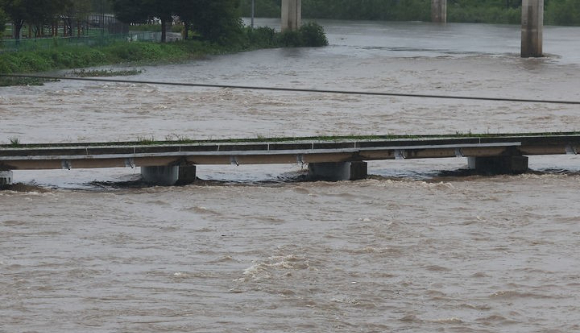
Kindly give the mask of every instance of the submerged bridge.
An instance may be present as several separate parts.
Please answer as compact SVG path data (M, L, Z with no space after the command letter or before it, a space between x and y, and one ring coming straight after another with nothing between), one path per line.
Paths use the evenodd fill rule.
M543 56L543 30L544 8L544 0L522 0L521 35L521 57L539 57ZM301 0L282 0L281 7L281 27L282 31L289 30L295 30L299 28L301 24L302 9L301 8ZM447 0L431 0L431 17L433 22L440 23L446 23L447 19Z
M367 178L367 161L397 159L467 158L469 167L481 173L522 173L528 171L528 156L540 155L576 154L580 148L580 133L537 133L532 134L448 136L396 137L379 136L369 137L350 137L308 138L182 142L140 142L0 145L0 185L10 185L13 181L13 170L73 169L127 167L140 167L143 178L146 182L162 185L186 184L196 180L196 165L293 164L307 164L310 175L315 178L330 180L353 180Z

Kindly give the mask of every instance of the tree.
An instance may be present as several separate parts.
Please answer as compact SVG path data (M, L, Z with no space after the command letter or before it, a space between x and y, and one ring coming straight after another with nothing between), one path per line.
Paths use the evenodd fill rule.
M162 32L161 41L166 42L166 27L168 22L172 22L172 16L174 15L176 8L176 4L180 0L111 0L113 4L113 9L117 18L121 21L127 23L142 23L153 17L160 19L162 27Z
M580 25L580 0L563 0L559 1L550 1L547 5L547 21L553 24L569 26Z
M3 4L0 1L0 39L2 39L6 26L7 21L8 23L8 18L6 14L4 12L1 5Z
M26 8L27 2L26 0L3 0L3 8L6 14L8 14L12 21L13 27L13 37L18 40L20 39L21 31L28 16Z
M162 42L166 41L166 37L167 24L172 22L174 16L179 16L187 26L191 25L195 30L201 34L204 39L221 43L226 43L240 37L242 33L242 23L239 10L239 0L111 0L117 18L121 21L128 23L141 23L152 17L160 19L162 27Z
M49 1L43 0L3 0L3 6L4 10L12 20L13 24L14 38L19 39L21 34L21 30L25 23L32 27L35 27L37 33L39 33L43 25L52 22L58 12L67 7L68 0L53 0Z
M194 0L195 5L192 18L193 28L202 35L203 38L210 41L224 44L237 41L242 34L242 28L243 26L240 14L240 0Z
M114 12L117 19L123 22L128 23L143 23L147 21L151 14L151 11L145 7L143 0L111 0L112 4L112 8Z
M173 20L173 15L175 15L178 0L144 0L145 7L150 9L150 16L154 16L159 18L161 22L161 31L162 33L161 38L161 42L166 42L167 28L168 23L171 24Z
M198 9L194 0L184 1L178 2L176 10L179 14L179 18L184 26L184 31L183 38L188 40L189 36L189 31L192 25L192 22Z
M92 7L91 0L67 0L60 12L62 14L68 36L72 36L74 34L73 27L75 23L79 26L82 22L86 22L91 11Z

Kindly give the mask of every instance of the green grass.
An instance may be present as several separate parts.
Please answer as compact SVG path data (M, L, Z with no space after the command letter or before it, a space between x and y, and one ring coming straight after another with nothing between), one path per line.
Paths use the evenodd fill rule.
M288 35L278 33L270 28L244 29L242 37L235 42L220 44L197 40L190 40L168 43L144 42L130 42L117 36L97 40L81 39L82 43L75 39L62 39L56 38L23 40L17 52L0 52L0 74L21 74L42 72L65 69L75 69L116 64L159 64L181 62L193 59L197 59L212 55L225 54L259 49L290 46L295 47L311 47L328 45L323 28L315 23L309 23L293 34L294 39L290 42ZM12 82L0 77L0 85L6 85Z
M10 142L10 146L15 147L16 147L20 146L20 142L19 138L13 137L9 139Z
M33 51L8 52L0 53L0 74L19 74L43 72L64 69L78 69L76 73L85 76L93 76L132 75L139 73L135 71L92 71L82 70L82 68L101 66L115 64L154 64L178 62L201 57L208 54L216 54L221 49L210 46L205 46L199 42L187 42L164 44L145 42L118 42L111 45L100 47L76 46L65 46L56 48ZM19 79L0 77L0 86L36 84L42 84L42 80Z
M100 47L76 46L64 46L56 48L31 51L8 52L0 53L0 74L14 74L35 73L63 69L78 69L115 64L157 64L172 63L201 58L210 55L229 53L245 49L241 47L235 48L215 45L197 41L184 41L180 42L163 44L150 42L118 42L111 45ZM0 84L7 85L6 82ZM118 73L109 73L115 75Z

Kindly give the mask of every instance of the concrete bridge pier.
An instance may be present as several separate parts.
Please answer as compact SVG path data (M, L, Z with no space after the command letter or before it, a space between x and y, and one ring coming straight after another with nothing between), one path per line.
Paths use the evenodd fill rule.
M532 57L543 57L543 27L544 5L544 0L523 0L522 5L521 50L521 57L525 58Z
M495 156L493 157L468 157L468 168L476 171L476 172L484 174L520 174L526 172L528 169L528 156Z
M173 185L178 181L179 173L179 166L149 166L145 167L141 167L141 173L142 177L145 182L157 185L165 186L169 186Z
M12 185L13 181L13 172L11 171L0 171L0 186Z
M281 31L283 32L287 30L294 31L298 30L301 25L301 0L282 0L282 8L281 13L282 17L281 26Z
M141 167L141 173L142 177L145 182L161 186L184 185L189 184L194 182L196 178L196 165L186 165L182 166L176 165L174 166L153 166Z
M335 163L329 162L331 163L311 163L308 165L309 177L330 181L353 180L365 179L368 174L367 162L341 162Z
M194 165L183 165L179 166L179 171L178 180L176 184L177 185L187 185L193 183L197 179L196 176L196 166Z
M432 8L431 7L431 12L432 22L437 23L446 23L447 21L447 0L431 0Z

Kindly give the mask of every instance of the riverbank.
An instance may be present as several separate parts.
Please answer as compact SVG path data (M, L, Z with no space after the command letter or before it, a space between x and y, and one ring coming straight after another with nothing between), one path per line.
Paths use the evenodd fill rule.
M98 66L120 64L159 64L180 62L220 54L228 54L259 49L283 47L315 47L328 45L323 28L315 23L307 23L299 31L279 33L271 28L262 27L254 29L246 29L242 37L238 40L225 45L196 40L188 40L169 43L141 42L134 42L118 41L104 46L59 46L43 49L0 53L0 74L18 74L45 72L55 70L84 68ZM0 78L0 85L29 84L35 82L18 80L11 78Z

